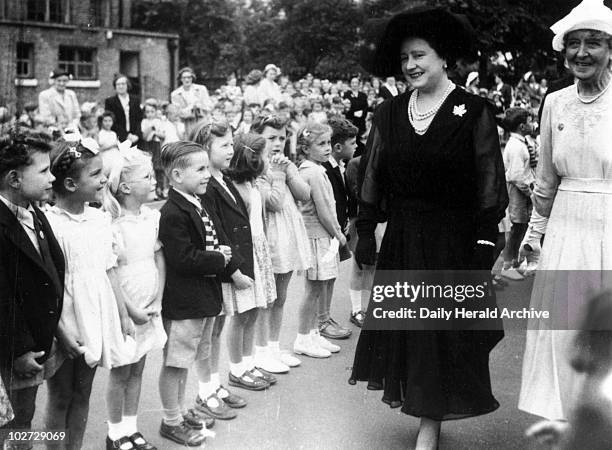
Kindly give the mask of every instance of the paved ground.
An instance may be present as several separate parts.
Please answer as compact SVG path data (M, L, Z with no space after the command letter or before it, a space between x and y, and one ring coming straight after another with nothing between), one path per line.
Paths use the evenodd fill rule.
M235 420L226 422L218 421L214 428L217 437L207 440L207 447L221 449L397 449L413 447L419 420L391 409L380 401L381 393L366 390L364 382L352 387L347 382L359 330L352 326L354 333L351 338L341 343L343 351L325 360L314 360L304 357L302 366L294 369L287 375L280 375L278 384L265 392L241 391L250 403ZM511 330L491 354L491 366L493 390L501 406L496 412L479 418L448 422L443 425L440 449L505 449L530 448L523 437L524 429L536 419L516 409L517 404L525 331ZM175 450L180 447L160 437L158 431L161 415L157 378L161 362L161 351L149 355L144 376L139 421L141 432L161 449ZM102 449L106 433L104 393L108 372L100 368L96 376L84 449ZM281 338L281 344L288 348L297 330L297 308L303 285L303 280L295 276L291 283L286 310L286 321ZM333 315L339 322L348 323L349 304L348 289L349 263L343 263L333 306ZM499 304L504 305L528 302L531 281L524 281L513 284L499 295ZM195 378L190 377L188 384L188 397L195 397L197 386ZM221 363L223 380L227 375L227 353L224 348ZM38 411L43 412L46 396L44 387L39 394ZM37 414L35 427L40 427L41 414Z

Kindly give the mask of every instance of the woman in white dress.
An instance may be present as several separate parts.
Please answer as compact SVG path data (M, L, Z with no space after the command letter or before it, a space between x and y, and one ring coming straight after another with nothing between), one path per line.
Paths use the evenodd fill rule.
M535 210L521 248L530 247L537 253L540 249L540 237L546 233L531 299L531 308L550 311L554 318L553 323L535 320L529 321L523 365L519 409L552 420L566 420L569 414L570 401L578 386L569 364L568 354L579 318L590 292L609 287L611 280L604 276L605 271L612 269L612 119L611 61L612 57L612 11L603 5L603 0L585 0L567 16L550 28L554 31L553 48L561 52L577 81L574 85L548 95L544 105L541 126L541 150L533 198Z

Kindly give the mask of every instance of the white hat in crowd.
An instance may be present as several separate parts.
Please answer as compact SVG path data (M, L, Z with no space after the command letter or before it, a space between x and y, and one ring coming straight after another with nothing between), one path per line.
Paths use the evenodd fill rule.
M268 72L270 70L276 70L277 74L279 74L281 73L281 69L277 66L274 64L268 64L265 66L264 73L264 74Z
M550 27L555 34L552 43L553 50L562 51L564 46L563 41L565 35L570 32L577 30L585 29L601 31L612 35L612 10L605 6L603 0L583 0L580 4L573 9L569 14Z

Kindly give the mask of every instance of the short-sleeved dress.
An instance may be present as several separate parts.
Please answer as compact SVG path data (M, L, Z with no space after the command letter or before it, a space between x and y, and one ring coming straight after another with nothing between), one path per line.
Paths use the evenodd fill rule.
M235 185L243 198L248 210L253 245L254 281L252 288L237 290L234 283L222 283L225 313L231 315L244 312L257 307L265 308L276 300L276 288L268 244L266 238L264 226L262 198L259 192L253 184L249 182Z
M64 303L60 323L82 340L85 362L92 367L99 365L105 368L110 368L127 364L132 361L136 348L134 340L130 337L124 339L121 329L120 319L114 292L106 271L116 266L117 258L113 251L113 234L110 216L100 210L86 206L82 214L72 214L58 207L50 207L47 217L65 256L66 263Z
M127 296L129 301L141 308L149 307L156 299L159 293L159 276L155 261L155 252L161 248L161 244L158 239L160 212L142 205L139 215L124 215L113 221L114 250L117 257L117 270L121 284ZM160 314L143 325L135 325L135 331L136 351L130 363L134 363L138 361L151 350L163 348L166 341L166 336Z
M541 147L533 198L535 210L541 215L549 218L540 259L531 297L530 307L567 315L568 326L551 328L536 319L529 320L523 366L519 408L533 414L554 420L567 419L569 403L572 398L577 378L569 363L568 353L572 344L577 324L591 295L612 286L609 274L612 269L612 140L612 89L591 104L584 104L577 97L576 84L548 95L544 104L541 125ZM565 273L572 277L563 291L557 288L555 277Z
M421 136L416 133L408 118L409 92L385 101L376 112L366 154L362 159L365 168L360 197L364 203L359 213L360 220L370 220L372 234L377 222L367 218L380 217L382 209L387 219L387 226L377 261L375 284L384 270L470 270L477 240L484 239L494 242L498 232L498 224L508 203L502 159L494 116L482 99L455 87L438 111L426 133ZM369 388L384 389L383 401L407 414L439 420L459 419L491 412L500 406L492 394L488 364L489 352L503 336L501 329L488 331L458 330L428 330L420 331L368 330L366 326L361 332L356 350L351 380L368 381Z
M295 178L300 176L295 166L292 162L287 169L287 174L280 171L270 171L257 179L257 186L263 194L265 202L266 235L269 247L274 273L279 274L308 269L312 264L312 256L306 230L302 216L298 210L295 199L289 187L288 183L301 182L308 189L307 183Z

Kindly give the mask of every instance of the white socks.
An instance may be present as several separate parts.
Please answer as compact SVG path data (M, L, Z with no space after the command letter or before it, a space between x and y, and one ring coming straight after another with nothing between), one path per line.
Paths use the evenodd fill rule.
M116 423L114 424L110 422L108 422L108 437L113 441L115 441L119 439L125 435L123 431L122 422Z
M180 409L179 407L171 409L163 409L163 419L164 423L170 426L178 426L183 420ZM111 424L109 422L109 429ZM108 436L112 439L110 435Z
M212 381L207 381L209 382L199 382L199 396L201 400L206 401L207 398L213 394L214 394L216 389Z
M280 352L280 343L277 341L269 341L268 344L268 349L272 352L270 353L276 354Z
M361 311L361 292L363 291L350 289L349 290L350 299L351 303L352 313L356 313L360 311Z
M114 424L108 421L108 436L111 440L115 441L125 436L130 436L137 432L137 416L123 416L122 421ZM169 410L166 412L164 409L164 420L168 425L170 421L178 420L177 426L182 419L179 411Z
M138 431L137 426L137 416L123 416L122 425L123 423L123 430L125 434L125 436L131 436Z
M215 391L220 387L220 380L219 373L212 373L210 379L212 384Z
M263 356L267 355L268 351L268 350L267 346L260 346L256 345L254 346L255 350L255 357L260 356L260 355Z
M253 369L254 368L255 368L253 356L243 356L243 360L244 370L248 371Z
M237 377L241 377L245 371L244 365L243 362L237 363L233 363L229 362L230 368L230 373L235 376Z

